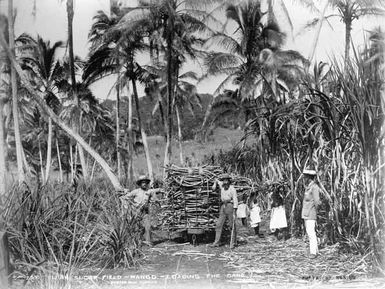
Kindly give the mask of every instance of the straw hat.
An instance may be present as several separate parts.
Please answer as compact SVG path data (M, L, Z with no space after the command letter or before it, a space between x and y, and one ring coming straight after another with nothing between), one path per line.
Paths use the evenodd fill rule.
M231 180L232 179L230 175L227 173L223 173L225 174L220 175L219 179L222 180L226 179Z
M315 170L311 169L304 169L303 173L304 175L308 175L315 176L317 174Z
M136 182L137 185L140 185L140 183L145 182L149 183L151 181L146 175L143 175L139 176Z

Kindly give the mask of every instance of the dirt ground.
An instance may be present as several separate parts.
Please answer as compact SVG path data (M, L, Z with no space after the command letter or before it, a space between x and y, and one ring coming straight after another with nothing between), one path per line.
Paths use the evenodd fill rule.
M153 236L156 241L154 247L144 247L140 267L132 270L114 270L84 274L73 277L77 280L71 288L99 288L103 289L138 288L148 289L163 288L167 289L182 288L242 289L251 288L385 288L385 279L370 277L370 269L364 257L360 255L342 253L337 244L332 246L321 247L319 256L315 259L309 259L307 254L308 244L306 240L292 238L285 240L278 240L272 235L265 234L265 238L260 238L254 235L251 230L238 224L238 246L230 251L228 234L224 236L223 245L217 248L212 248L208 246L212 241L214 235L209 235L204 238L198 236L196 245L181 239L167 239L165 232L155 231Z

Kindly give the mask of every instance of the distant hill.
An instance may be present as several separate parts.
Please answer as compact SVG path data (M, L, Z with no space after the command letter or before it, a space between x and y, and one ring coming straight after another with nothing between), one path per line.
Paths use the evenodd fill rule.
M200 129L207 109L213 98L211 94L200 94L200 106L198 103L194 103L193 108L194 116L187 107L182 110L182 135L184 140L193 139L195 135ZM145 127L147 134L151 136L160 135L164 135L164 129L159 110L156 111L154 115L152 114L157 100L147 96L145 96L140 98L140 105L142 117L142 121ZM230 113L218 118L215 123L211 126L212 128L218 126L224 128L236 128L240 126L239 116ZM128 115L128 103L127 98L122 97L120 110L122 123L127 123ZM101 104L112 111L116 108L115 107L116 100L107 100ZM177 124L176 117L174 117L173 126L173 131L176 136L177 133ZM133 112L134 118L136 118L136 111Z

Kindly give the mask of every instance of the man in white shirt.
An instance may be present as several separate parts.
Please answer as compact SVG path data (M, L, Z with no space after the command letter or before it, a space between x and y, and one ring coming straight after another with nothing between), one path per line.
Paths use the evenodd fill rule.
M136 182L139 188L127 193L121 197L123 201L126 199L132 199L134 203L137 210L137 214L143 214L142 221L143 226L145 230L145 234L144 235L145 239L144 243L152 247L151 236L151 221L149 213L149 204L150 200L157 200L156 194L162 190L160 189L149 189L150 179L145 176L140 176Z
M224 224L227 218L230 224L231 231L233 231L232 225L235 225L233 221L236 216L238 206L238 202L237 193L235 189L231 184L231 178L229 174L224 174L220 177L220 181L216 180L212 188L214 190L219 186L221 192L220 193L221 205L220 203L219 217L217 221L216 228L216 234L214 243L210 246L215 247L220 246L220 240ZM234 240L236 240L236 233L234 227ZM230 244L230 250L234 245L235 244Z

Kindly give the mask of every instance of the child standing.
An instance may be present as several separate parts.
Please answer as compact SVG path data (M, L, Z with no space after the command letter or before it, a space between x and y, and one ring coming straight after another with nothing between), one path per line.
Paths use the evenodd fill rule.
M247 222L248 208L246 202L247 204L247 196L245 193L242 198L242 201L238 204L237 217L237 218L241 219L242 223L243 226L247 226Z
M260 212L260 207L259 207L257 198L255 197L251 205L250 216L250 226L255 229L254 230L255 235L260 236L258 237L263 237L259 230L259 225L261 221Z
M284 191L284 186L279 186L275 192L273 193L272 200L272 207L271 211L270 228L271 232L273 232L277 239L280 240L279 233L281 231L285 228L287 227L287 222L286 215L283 198Z

